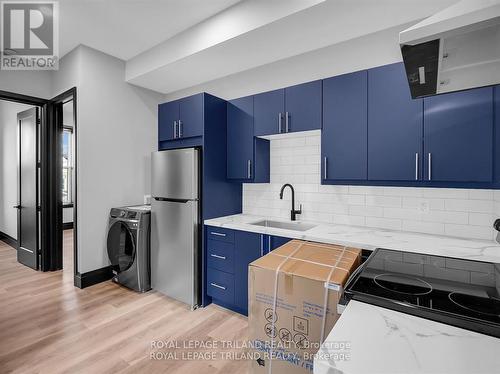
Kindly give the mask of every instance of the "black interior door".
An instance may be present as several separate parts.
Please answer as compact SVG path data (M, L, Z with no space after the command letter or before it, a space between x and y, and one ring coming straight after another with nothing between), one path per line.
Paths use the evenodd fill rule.
M17 230L18 234L18 239L17 258L19 262L34 269L38 269L38 234L39 230L38 225L38 158L38 127L40 123L39 112L39 108L35 107L17 114L18 126L18 204L15 208L17 208L18 226Z

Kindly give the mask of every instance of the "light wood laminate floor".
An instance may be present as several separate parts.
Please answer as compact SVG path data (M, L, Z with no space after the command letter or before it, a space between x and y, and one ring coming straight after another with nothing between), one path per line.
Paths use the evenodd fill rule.
M192 312L183 304L153 291L143 294L133 292L109 281L81 290L73 286L72 230L64 231L64 271L43 273L35 271L17 263L15 250L0 240L0 373L200 373L204 374L221 373L247 373L249 365L248 361L223 359L219 349L187 347L191 340L207 343L215 342L220 347L223 341L238 345L247 339L247 318L213 305ZM196 355L200 353L216 352L214 359L203 360ZM224 352L233 352L238 357L244 350L225 346ZM155 348L151 348L151 341L164 341L169 347L161 347L158 342ZM151 353L156 353L157 360L150 358ZM173 346L173 341L177 342L178 348ZM185 358L197 358L192 361Z

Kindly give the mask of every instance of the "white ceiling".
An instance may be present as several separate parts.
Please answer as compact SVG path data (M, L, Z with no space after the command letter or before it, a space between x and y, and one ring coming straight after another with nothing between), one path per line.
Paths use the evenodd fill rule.
M60 12L60 56L63 56L78 45L83 44L124 60L127 60L141 53L202 21L239 2L241 0L63 0L59 2Z
M166 41L127 62L126 80L130 83L168 94L210 81L323 48L356 38L427 17L456 2L457 0L329 0L322 2L305 0L301 3L295 0L272 0L273 4L267 5L261 0L246 0L229 9ZM284 9L292 3L298 3L291 11L287 12L281 8L277 13L274 8L275 3L281 3ZM248 19L253 17L257 20L249 27L240 27L241 23L233 20L243 19L249 23ZM266 5L273 17L262 24L257 23L266 15ZM223 35L219 38L213 36L209 43L199 42L207 34Z

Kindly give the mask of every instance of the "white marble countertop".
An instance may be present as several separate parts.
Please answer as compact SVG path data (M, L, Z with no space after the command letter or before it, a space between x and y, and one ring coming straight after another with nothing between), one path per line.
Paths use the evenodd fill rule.
M235 215L206 220L205 225L286 237L319 242L349 246L372 250L379 247L404 251L421 253L500 263L500 245L494 241L472 240L442 236L360 227L317 223L316 227L306 231L294 231L253 225L249 223L270 218L259 216L239 214Z
M478 373L491 374L500 372L500 339L376 306L351 300L325 341L314 362L314 374L374 374L378 373L389 374L395 373L471 374Z

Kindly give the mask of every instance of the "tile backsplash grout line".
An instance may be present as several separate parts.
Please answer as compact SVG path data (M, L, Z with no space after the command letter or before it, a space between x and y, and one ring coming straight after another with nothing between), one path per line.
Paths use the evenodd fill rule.
M278 192L283 183L292 183L296 190L296 204L303 204L303 212L299 219L329 223L392 229L396 230L490 240L495 237L496 232L492 227L494 219L500 215L500 191L488 190L424 188L417 187L343 186L320 185L320 133L299 135L271 140L270 184L243 184L243 213L269 216L274 218L289 219L290 195L286 191L283 201L279 199Z

